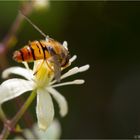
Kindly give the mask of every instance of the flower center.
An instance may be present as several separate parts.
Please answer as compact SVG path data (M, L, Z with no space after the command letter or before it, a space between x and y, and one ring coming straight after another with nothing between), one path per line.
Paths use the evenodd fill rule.
M45 87L49 84L49 83L54 77L54 72L51 70L50 69L47 64L46 61L42 60L44 61L38 61L36 65L34 71L35 69L35 80L37 84L38 89L40 86L40 88Z

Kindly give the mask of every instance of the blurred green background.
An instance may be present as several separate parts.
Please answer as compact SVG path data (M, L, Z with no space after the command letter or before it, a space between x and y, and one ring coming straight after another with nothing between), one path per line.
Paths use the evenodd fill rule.
M56 116L60 120L62 127L62 134L61 138L103 138L134 138L140 135L140 2L112 2L104 1L100 2L72 1L50 1L50 7L43 10L37 11L33 11L29 18L49 36L61 42L67 39L69 49L72 55L76 54L79 58L74 62L73 66L81 66L86 64L90 64L90 70L72 77L69 79L82 78L87 82L81 86L71 86L59 88L58 89L67 99L69 106L69 113L64 119L59 116L58 106L55 102ZM9 1L5 2L0 2L0 39L2 40L8 31L16 17L21 2L12 2ZM39 33L28 23L24 21L17 35L18 41L16 45L11 49L9 51L7 56L8 58L9 66L19 65L11 59L13 51L22 47L30 41L43 39L43 36ZM35 122L35 108L33 105L31 111ZM11 108L6 104L5 104L8 114L10 114Z

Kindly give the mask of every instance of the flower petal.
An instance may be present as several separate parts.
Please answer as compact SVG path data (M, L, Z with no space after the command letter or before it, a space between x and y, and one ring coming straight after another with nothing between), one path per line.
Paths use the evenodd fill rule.
M75 74L82 72L83 72L89 69L90 65L88 64L80 67L75 67L71 69L67 72L61 76L61 79L63 79Z
M16 74L24 77L29 80L31 80L33 77L33 72L30 70L24 69L26 68L16 67L9 67L11 68L7 68L7 69L3 71L2 76L2 78L6 78L11 74Z
M25 92L32 90L33 90L34 86L34 83L31 81L29 81L21 79L13 78L15 79L11 79L7 80L1 84L0 89L0 104L1 104L6 101L10 100L17 97Z
M83 72L88 70L90 67L90 65L88 64L80 67L79 68L79 72Z
M85 81L82 79L78 79L76 80L75 80L67 82L60 83L52 85L51 87L54 87L52 88L57 87L69 85L77 85L84 84Z
M76 60L77 58L77 56L75 54L74 56L70 58L69 63L70 61L70 64Z
M30 129L25 129L22 131L23 136L26 137L26 139L30 139L30 140L32 139L32 140L35 139L35 137L33 133ZM20 140L19 138L18 140ZM25 139L24 139L25 140Z
M61 126L59 121L57 120L53 120L53 121L50 126L47 130L48 131L43 132L45 131L40 131L38 128L37 124L36 123L34 124L32 129L34 133L38 136L38 139L42 140L46 140L44 139L49 140L59 140L61 135Z
M61 79L63 79L70 76L78 73L79 68L77 67L75 67L71 69L67 72L65 73L61 76Z
M58 104L60 109L60 113L62 117L66 115L68 111L68 105L66 100L64 96L61 95L58 91L51 87L49 87L46 89L50 92L48 93L51 93L53 97L54 97Z
M51 96L50 95L47 91L42 89L38 89L37 92L38 93L37 96L37 105L36 110L38 122L38 125L40 129L45 130L48 128L53 120L54 114L54 108Z

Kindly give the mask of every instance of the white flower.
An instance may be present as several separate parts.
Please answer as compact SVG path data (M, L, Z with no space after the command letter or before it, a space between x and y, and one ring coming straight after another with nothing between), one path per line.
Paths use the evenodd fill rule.
M52 139L55 140L59 140L61 135L61 126L59 121L55 119L54 119L50 126L47 130L48 131L40 131L38 128L36 123L33 125L31 129L23 129L22 133L23 135L26 139L30 139L35 140L35 139L44 140L48 140ZM20 136L16 136L17 137L13 139L15 140L26 140Z
M84 80L81 79L68 82L58 83L57 82L54 78L54 72L52 72L48 66L45 61L41 60L34 62L34 66L33 70L29 69L29 68L26 62L26 68L18 67L13 67L6 69L2 74L2 78L6 78L11 74L16 74L21 76L25 78L26 79L16 78L10 79L3 82L0 87L0 104L17 97L22 94L28 91L35 90L37 93L37 100L36 111L39 129L46 130L51 123L54 117L54 108L51 96L55 97L54 98L57 102L59 106L60 110L60 114L61 116L65 116L67 114L68 110L67 102L66 100L55 88L60 86L76 84L83 84ZM90 65L84 65L86 66L79 67L75 67L70 70L61 76L61 81L69 76L74 75L74 74L88 70L89 66ZM69 67L76 58L76 55L70 59ZM35 73L38 68L37 74L33 74Z

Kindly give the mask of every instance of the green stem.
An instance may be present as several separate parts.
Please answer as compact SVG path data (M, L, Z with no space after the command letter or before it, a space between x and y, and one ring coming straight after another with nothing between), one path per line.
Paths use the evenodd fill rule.
M7 119L5 113L4 114L1 104L0 107L0 118L4 123Z
M36 92L34 89L33 91L28 98L20 110L14 117L12 120L12 125L15 125L18 121L23 115L30 105L36 96Z
M36 90L34 90L30 95L24 104L11 121L8 121L7 119L7 123L5 125L4 130L3 128L2 132L0 136L0 140L6 139L10 133L10 132L15 126L19 120L23 115L30 105L36 96Z

